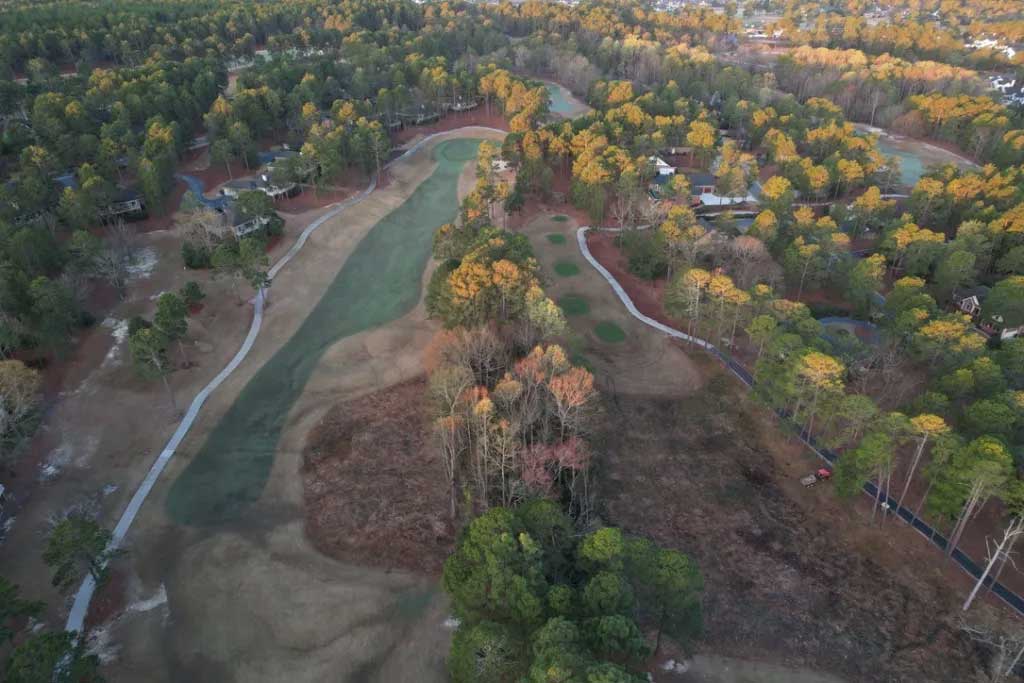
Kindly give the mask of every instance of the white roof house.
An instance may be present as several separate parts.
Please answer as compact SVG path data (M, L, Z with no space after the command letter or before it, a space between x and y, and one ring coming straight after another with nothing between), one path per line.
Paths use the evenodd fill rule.
M648 161L653 164L658 175L674 175L676 172L676 168L657 156L651 156Z

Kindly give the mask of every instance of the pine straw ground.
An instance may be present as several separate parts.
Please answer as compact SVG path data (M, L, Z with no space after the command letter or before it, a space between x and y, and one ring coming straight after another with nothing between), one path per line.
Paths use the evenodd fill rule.
M454 534L448 519L448 500L443 471L430 442L425 381L421 378L335 405L309 435L303 468L306 535L320 552L342 561L437 574L452 547Z
M607 393L608 413L598 440L598 510L605 522L692 555L705 577L705 635L697 649L702 652L826 671L853 683L962 683L987 679L977 677L987 657L958 630L959 605L970 586L903 523L890 522L884 530L870 524L870 509L838 501L827 485L805 490L797 480L818 464L779 431L769 412L756 405L735 382L707 365L713 375L705 391L682 399Z

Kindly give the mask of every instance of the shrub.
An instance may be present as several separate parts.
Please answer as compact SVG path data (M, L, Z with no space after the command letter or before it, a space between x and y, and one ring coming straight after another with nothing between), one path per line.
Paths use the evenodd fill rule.
M142 329L147 329L152 327L152 323L141 316L134 316L128 320L128 334L129 338L133 336L138 331Z
M194 281L189 281L180 289L180 296L187 307L191 308L199 304L206 296L199 284Z
M628 231L621 234L619 241L620 247L627 258L629 272L639 277L652 280L666 275L668 268L668 261L654 231Z
M182 245L182 256L185 267L191 269L205 269L211 267L211 253L205 246L196 244L186 240Z

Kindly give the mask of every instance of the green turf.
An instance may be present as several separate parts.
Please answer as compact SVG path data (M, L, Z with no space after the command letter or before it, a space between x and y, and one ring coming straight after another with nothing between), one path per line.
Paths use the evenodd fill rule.
M557 233L551 233L547 235L547 240L551 243L557 245L562 245L566 244L567 240L564 234Z
M559 261L554 265L554 269L557 274L564 277L574 276L578 274L580 270L577 264L571 261Z
M588 314L590 310L588 301L582 296L573 294L569 294L560 298L557 303L562 309L566 316L576 316Z
M566 222L570 219L567 215L561 214L557 214L553 216L551 220L557 222Z
M601 341L608 343L619 343L625 340L626 334L619 326L612 322L604 321L597 324L594 328L594 332Z
M433 150L438 166L405 203L380 220L359 243L315 307L289 341L255 373L168 492L166 507L171 518L183 524L204 525L234 520L261 495L269 475L285 420L326 350L343 338L394 320L411 311L420 299L422 274L430 256L433 233L437 227L455 219L458 207L456 183L466 162L475 158L480 140L459 139L445 142Z

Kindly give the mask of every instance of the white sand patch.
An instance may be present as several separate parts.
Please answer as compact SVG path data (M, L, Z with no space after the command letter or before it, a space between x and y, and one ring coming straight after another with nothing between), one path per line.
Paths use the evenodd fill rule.
M151 597L135 601L128 605L126 612L147 612L156 608L167 604L167 592L164 584L161 584L158 589Z
M69 444L65 442L52 451L47 457L41 468L39 479L42 481L48 481L54 479L60 472L65 467L72 461L72 450Z
M101 323L103 327L110 329L114 343L108 351L100 367L107 367L120 365L122 361L123 347L128 335L129 322L127 319L119 320L112 318L106 318Z
M461 623L459 619L453 616L450 616L444 620L443 625L446 629L453 630L457 629Z
M48 455L40 469L39 481L49 481L58 476L63 469L72 464L79 467L85 467L98 447L98 438L94 436L78 439L78 446L74 447L67 441L63 442Z
M116 626L130 614L147 612L160 607L164 608L164 620L169 614L167 607L167 595L165 586L163 583L151 597L134 601L127 606L124 612L102 625L90 629L87 644L87 653L96 655L103 664L108 664L117 659L122 647L114 641L113 631Z
M151 247L146 247L141 249L136 253L134 261L128 268L129 278L134 280L143 279L150 277L159 260L156 250Z
M101 664L109 664L116 659L121 647L114 643L110 632L112 624L107 624L90 629L86 646L86 653L97 656Z

